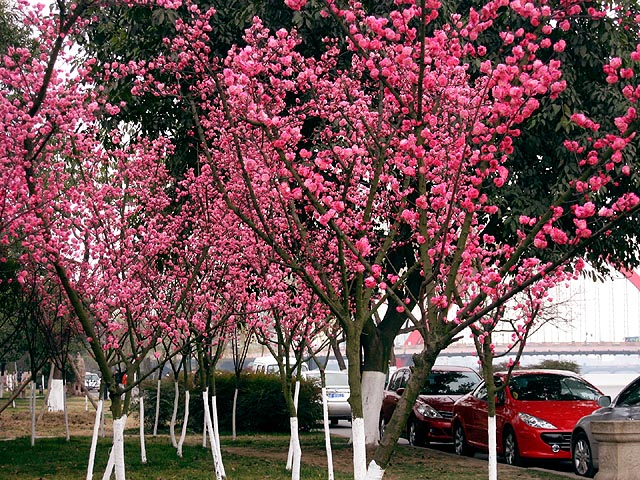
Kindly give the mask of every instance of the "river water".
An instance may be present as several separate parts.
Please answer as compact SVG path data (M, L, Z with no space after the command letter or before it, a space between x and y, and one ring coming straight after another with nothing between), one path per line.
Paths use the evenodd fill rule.
M628 384L638 376L638 373L587 373L582 375L585 379L600 389L607 395L611 396L612 399Z

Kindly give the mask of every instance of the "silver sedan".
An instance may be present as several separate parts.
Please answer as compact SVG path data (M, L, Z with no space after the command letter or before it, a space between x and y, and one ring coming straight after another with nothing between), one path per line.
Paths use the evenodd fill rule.
M576 474L585 477L593 477L599 469L598 452L598 442L593 438L591 424L594 421L621 420L640 420L640 376L623 389L612 403L610 396L603 396L598 400L598 404L603 407L580 419L573 430L571 443L573 468Z

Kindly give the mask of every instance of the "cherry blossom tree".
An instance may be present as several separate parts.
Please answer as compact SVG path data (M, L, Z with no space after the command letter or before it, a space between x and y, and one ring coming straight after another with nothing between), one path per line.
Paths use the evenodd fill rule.
M631 244L634 236L624 221L638 212L636 140L636 101L640 95L633 67L640 57L637 41L602 61L610 98L623 99L614 121L600 124L580 110L569 113L575 129L554 147L563 150L570 165L534 210L504 202L500 192L522 188L523 175L510 164L524 122L564 90L567 83L559 56L567 46L561 35L582 18L603 18L605 10L571 1L558 4L498 0L443 17L439 1L401 1L383 18L367 14L358 2L323 1L325 15L343 30L339 38L327 38L324 55L303 56L296 31L269 31L257 18L245 34L245 42L218 58L210 47L214 14L188 2L164 2L151 8L183 9L188 15L175 21L177 35L166 42L166 52L152 61L100 64L90 58L78 72L83 81L99 74L105 80L135 75L131 94L165 96L187 106L199 148L196 166L185 175L185 191L194 188L238 225L232 238L251 232L244 249L267 247L276 260L323 303L343 329L346 340L353 417L354 479L381 478L421 385L440 351L466 330L527 288L545 289L581 270L577 258L610 234ZM173 183L162 160L172 151L167 139L126 138L120 131L109 131L110 143L101 142L96 117L123 109L54 67L69 32L92 18L77 22L93 4L81 2L50 17L32 15L29 24L44 25L40 56L11 47L0 72L0 109L6 121L0 145L3 188L0 192L2 242L20 244L25 264L43 264L67 295L110 388L114 419L127 412L127 387L115 383L104 351L111 352L130 375L161 337L187 337L198 320L222 316L213 303L186 318L185 302L204 294L194 291L210 253L203 238L188 236L194 216L181 216L185 208L171 208ZM367 470L364 404L377 406L363 393L360 360L364 336L384 331L386 346L405 320L421 331L425 349L415 356L413 374ZM639 19L632 10L611 13L635 32ZM518 19L518 28L496 28L496 19L505 13ZM490 57L483 40L489 31L498 42ZM306 0L285 1L295 12L305 8ZM124 479L124 464L117 465L116 476ZM510 235L499 233L506 224L514 227ZM191 194L179 198L188 205Z
M297 52L298 36L285 30L270 33L257 19L245 37L246 46L234 48L224 60L209 56L209 13L190 5L195 20L175 23L182 36L171 41L176 54L158 58L153 67L185 78L187 91L143 79L133 90L137 93L155 91L189 100L203 148L201 160L227 206L269 246L289 268L313 289L341 323L347 340L354 425L354 455L356 478L363 478L363 450L359 449L363 416L359 366L361 338L375 311L386 302L422 331L426 350L414 358L414 375L370 467L371 478L381 476L420 385L438 355L460 332L534 283L544 290L574 271L571 260L638 210L638 198L629 179L635 165L623 151L634 140L636 93L633 72L617 59L604 66L613 88L625 95L630 106L606 134L582 113L574 113L572 121L589 132L584 138L569 139L562 145L577 164L576 175L563 178L538 216L526 215L496 201L500 187L517 184L518 176L510 175L509 160L522 123L540 108L542 98L555 98L566 86L560 62L553 55L566 47L554 34L571 28L571 18L584 12L583 6L490 2L464 16L456 13L431 30L430 23L439 15L437 2L404 2L386 18L367 16L355 1L343 9L329 0L326 12L342 25L352 53L350 68L339 69L337 44L329 40L323 58L306 58ZM500 32L500 55L485 59L487 49L477 39L492 26L501 8L523 19L528 28ZM489 232L486 227L504 216L517 219L520 227L508 241ZM403 263L391 263L391 255L406 247ZM604 187L613 185L623 188L612 195ZM294 9L302 8L306 1L286 3ZM627 61L634 62L638 52L631 50ZM596 17L603 14L594 9L584 14Z

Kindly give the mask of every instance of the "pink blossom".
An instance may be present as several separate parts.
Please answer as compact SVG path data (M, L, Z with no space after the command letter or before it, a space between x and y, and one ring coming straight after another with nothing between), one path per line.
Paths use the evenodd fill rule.
M290 8L293 10L298 11L302 9L306 4L308 0L285 0L285 4Z

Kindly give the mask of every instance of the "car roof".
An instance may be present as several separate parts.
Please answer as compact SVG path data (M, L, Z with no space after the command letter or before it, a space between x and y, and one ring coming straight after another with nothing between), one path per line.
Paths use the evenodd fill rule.
M448 365L434 365L431 369L432 372L445 372L449 371L460 372L471 372L478 373L472 368L464 366ZM397 369L397 371L408 370L412 367L406 366L405 367L401 367Z
M537 374L546 374L567 376L576 377L581 377L573 371L566 370L550 369L518 369L511 372L512 377L524 375ZM496 375L507 376L507 371L496 372Z

